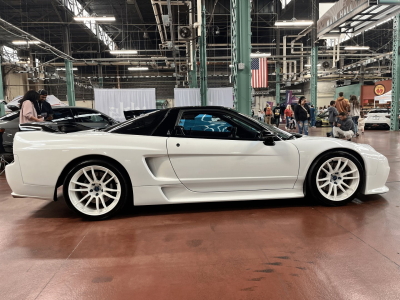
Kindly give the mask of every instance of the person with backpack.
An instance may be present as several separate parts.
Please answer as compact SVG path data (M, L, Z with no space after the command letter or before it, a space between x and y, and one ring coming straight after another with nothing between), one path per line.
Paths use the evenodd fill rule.
M268 105L270 104L266 104L266 108L265 106L264 111L265 117L264 122L270 125L271 125L272 114L272 110L270 106Z
M280 106L277 105L273 110L274 120L276 127L279 127L280 122L280 118L281 112Z
M307 101L306 97L302 96L301 96L296 107L294 111L295 115L295 119L298 125L299 129L299 134L303 134L304 131L304 135L308 136L308 128L310 116L310 109L306 103Z

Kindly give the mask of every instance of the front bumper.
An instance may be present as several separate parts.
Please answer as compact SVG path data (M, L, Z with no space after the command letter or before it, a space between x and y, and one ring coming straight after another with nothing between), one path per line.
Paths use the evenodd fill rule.
M373 175L366 175L365 189L364 192L365 195L376 194L380 194L385 193L389 191L389 188L385 185L387 181L389 175L390 169L388 161L386 157L384 157L384 161L378 165L376 173Z
M9 185L12 190L12 196L15 198L38 198L48 200L52 200L54 193L54 186L29 185L24 183L22 177L19 160L17 155L14 155L14 162L6 166L5 173L6 171L6 178Z

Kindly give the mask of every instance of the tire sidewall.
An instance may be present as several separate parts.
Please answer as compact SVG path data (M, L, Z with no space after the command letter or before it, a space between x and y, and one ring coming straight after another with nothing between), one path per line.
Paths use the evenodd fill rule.
M64 181L63 186L63 194L66 202L68 206L82 217L89 220L103 220L109 218L117 213L126 205L128 193L129 189L128 188L127 183L121 171L113 165L106 161L98 160L92 159L94 160L87 160L79 163L70 170ZM118 204L110 211L104 215L96 216L87 215L78 210L72 203L69 197L68 189L70 181L75 173L81 169L88 166L95 166L93 165L105 167L111 171L117 176L121 186L121 195Z
M365 174L364 169L360 161L353 155L347 152L343 151L332 151L322 155L314 161L310 169L307 176L307 188L310 193L315 200L324 205L333 206L341 206L346 204L350 202L357 196L364 184L364 178ZM340 201L333 201L326 198L319 192L317 185L316 179L318 172L319 168L328 160L336 157L343 157L349 159L357 166L360 176L360 181L356 191L348 198L344 200Z

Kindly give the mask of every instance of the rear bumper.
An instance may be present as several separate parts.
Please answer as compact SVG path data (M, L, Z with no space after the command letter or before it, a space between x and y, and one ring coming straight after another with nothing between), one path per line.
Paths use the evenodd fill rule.
M6 178L9 185L12 190L12 196L15 198L38 198L48 200L52 200L54 192L54 186L42 186L25 184L23 181L19 163L18 156L14 154L14 162L6 166Z

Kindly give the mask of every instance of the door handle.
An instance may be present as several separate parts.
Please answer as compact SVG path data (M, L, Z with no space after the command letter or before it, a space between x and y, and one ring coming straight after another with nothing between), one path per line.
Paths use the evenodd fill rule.
M8 137L12 137L14 135L10 134L7 134Z

